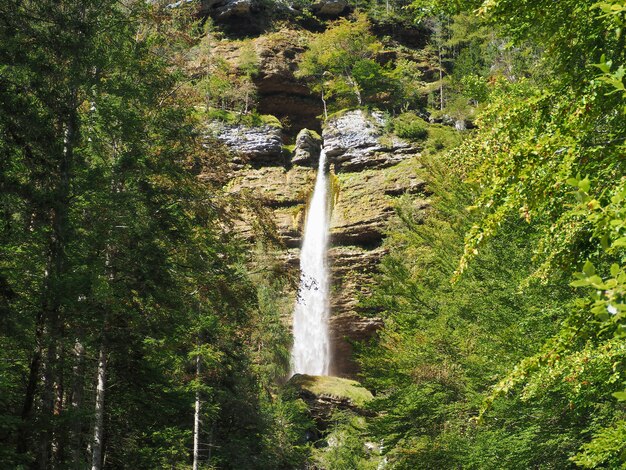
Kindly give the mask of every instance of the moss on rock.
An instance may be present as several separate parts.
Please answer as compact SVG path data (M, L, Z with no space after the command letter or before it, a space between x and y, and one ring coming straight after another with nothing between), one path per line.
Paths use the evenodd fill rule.
M372 393L356 381L337 377L323 376L314 376L302 374L295 374L288 383L288 386L292 387L298 391L305 391L317 397L328 397L336 399L339 401L348 401L353 405L360 408L364 407L367 403L373 399Z

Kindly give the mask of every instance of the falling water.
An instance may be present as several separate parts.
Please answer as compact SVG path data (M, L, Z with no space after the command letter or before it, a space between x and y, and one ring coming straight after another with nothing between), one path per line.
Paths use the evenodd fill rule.
M294 345L292 351L292 372L313 375L328 375L330 358L328 326L329 305L328 300L329 283L326 256L329 226L328 182L325 170L326 154L322 148L319 161L318 173L312 198L306 217L304 237L300 258L301 274L300 285L293 318Z

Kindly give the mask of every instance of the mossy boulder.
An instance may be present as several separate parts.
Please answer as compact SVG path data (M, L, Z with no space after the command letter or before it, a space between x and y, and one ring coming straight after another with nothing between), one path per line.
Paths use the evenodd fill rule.
M343 378L326 376L314 376L303 374L296 374L286 383L286 388L304 401L308 406L312 416L322 428L326 423L330 422L333 413L338 410L350 411L360 415L367 415L366 405L373 399L372 393L356 381Z

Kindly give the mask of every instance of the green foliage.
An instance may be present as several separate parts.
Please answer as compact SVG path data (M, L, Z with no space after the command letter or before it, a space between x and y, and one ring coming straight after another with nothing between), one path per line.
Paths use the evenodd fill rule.
M236 63L232 63L217 55L212 52L217 42L216 36L209 24L193 49L196 59L192 64L195 81L195 90L201 94L207 109L214 108L246 114L254 109L256 105L256 88L253 79L259 72L259 57L251 41L243 41L238 44L237 59Z
M106 360L103 419L106 468L185 468L190 465L195 394L201 399L201 463L242 468L300 465L307 452L297 424L292 433L285 428L303 420L301 410L272 397L276 378L285 373L289 339L270 300L281 285L255 285L244 265L248 260L242 244L231 235L232 213L242 203L224 192L228 163L217 145L207 145L196 110L195 71L180 64L195 41L195 7L168 9L152 3L26 1L2 3L0 87L0 206L4 216L0 231L0 468L100 468L101 463L86 453L87 445L93 448L96 377L100 350ZM280 450L258 436L280 429L283 434ZM246 51L240 65L248 79L254 72L254 57ZM272 348L257 348L265 340ZM276 123L275 117L259 121Z
M612 468L623 468L623 455L626 449L626 421L620 421L611 427L604 429L594 436L591 442L583 446L583 451L572 459L576 464L584 468L597 468L601 467Z
M378 104L394 107L409 106L417 96L414 92L415 82L421 74L417 65L406 60L400 61L395 65L380 65L376 55L382 51L383 45L370 31L370 24L365 16L361 14L355 20L341 19L311 41L308 49L302 56L298 75L311 80L313 90L320 93L323 101L329 103L333 110L349 107Z
M371 450L366 447L363 442L364 424L363 418L355 416L351 413L336 411L333 416L331 427L328 431L325 440L327 445L313 450L312 461L322 468L342 470L360 469L369 470L377 469L381 462L380 458L375 449L375 444L369 442Z
M400 115L393 119L393 123L392 125L394 133L400 137L410 140L417 141L425 140L428 136L428 124L414 113L408 112Z
M525 223L508 219L499 238L490 240L479 259L455 284L450 281L463 245L463 232L473 225L473 215L463 210L474 195L449 168L455 168L449 160L429 162L425 170L436 198L434 207L426 218L416 210L410 200L401 200L398 209L403 224L393 230L387 243L392 255L386 258L370 307L382 309L386 324L376 345L361 352L366 386L376 393L372 408L379 416L370 420L366 438L373 440L384 439L388 461L399 468L448 468L458 466L470 468L488 468L496 466L532 468L540 462L558 468L569 456L566 452L538 457L536 440L554 433L552 445L560 439L570 439L569 450L583 443L587 423L568 421L562 425L567 431L562 437L551 424L553 413L536 420L527 404L510 399L497 403L498 408L477 427L477 418L491 387L522 359L537 352L544 341L557 331L558 321L566 316L565 303L571 295L567 287L533 285L520 292L519 286L533 267L529 250L539 234ZM580 416L589 410L580 410Z
M281 128L282 124L279 119L272 115L262 115L255 112L244 113L236 112L218 108L209 108L206 112L201 114L201 116L209 120L215 120L230 124L240 124L252 127L257 127L265 125L273 127Z

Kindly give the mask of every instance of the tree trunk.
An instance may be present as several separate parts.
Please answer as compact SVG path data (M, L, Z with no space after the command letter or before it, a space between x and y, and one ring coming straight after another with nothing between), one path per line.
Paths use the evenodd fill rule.
M440 94L440 110L443 111L444 107L444 103L443 82L443 74L442 53L442 47L440 43L438 48L439 68L439 72Z
M42 292L42 322L45 326L43 336L47 338L47 349L43 371L42 415L43 424L39 442L39 468L46 470L54 467L50 460L51 448L54 437L54 417L56 389L60 386L62 372L58 366L57 353L63 334L63 325L60 318L62 283L67 266L65 250L69 225L70 185L73 165L75 141L77 136L77 93L75 89L72 93L72 103L71 110L66 122L63 151L59 165L59 178L54 193L51 223L51 232L48 253L48 257Z
M194 425L193 438L193 470L198 470L199 462L199 447L200 429L201 421L200 417L201 411L201 398L199 386L196 391L195 400ZM196 380L199 381L201 372L201 360L199 354L196 358Z
M97 383L95 409L94 428L92 446L92 470L101 470L102 466L103 437L104 433L104 410L105 398L106 378L107 354L106 339L103 337L100 348L97 372Z
M70 430L70 446L71 462L72 468L77 469L83 468L83 461L81 441L82 427L82 420L80 415L83 404L83 395L84 389L83 385L85 370L85 349L80 340L77 340L74 347L75 363L73 370L74 381L72 386L71 403L73 413Z
M41 362L43 351L43 334L44 330L43 319L43 313L41 310L37 317L35 339L36 344L30 364L27 384L25 392L21 415L21 421L17 439L17 447L16 449L18 454L23 454L27 452L29 448L29 434L30 436L29 421L30 421L40 374Z

